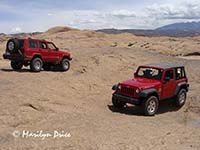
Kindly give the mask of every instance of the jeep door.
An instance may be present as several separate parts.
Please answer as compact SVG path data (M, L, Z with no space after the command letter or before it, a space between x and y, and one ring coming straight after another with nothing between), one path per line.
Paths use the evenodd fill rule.
M59 57L57 48L56 47L53 43L49 42L47 42L49 53L49 57L50 61L54 62L58 62L59 61Z
M43 60L46 61L50 61L49 56L49 52L47 47L47 43L44 41L39 41L39 50Z
M28 58L32 58L34 54L35 56L35 53L38 53L38 41L33 39L28 39L28 50L26 51L26 55Z
M168 98L172 97L176 88L175 73L174 69L169 69L165 71L164 74L163 81L162 94L162 98Z

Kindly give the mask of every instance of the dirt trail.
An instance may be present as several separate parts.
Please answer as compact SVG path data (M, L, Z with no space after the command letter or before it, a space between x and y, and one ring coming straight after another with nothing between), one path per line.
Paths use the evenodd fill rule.
M12 71L8 61L0 60L0 149L5 150L9 150L13 149L17 150L34 149L63 150L67 149L75 150L79 149L84 150L97 149L102 150L109 150L113 149L122 150L143 150L147 149L170 150L179 149L184 150L193 149L197 150L200 149L200 118L199 114L200 110L200 100L198 92L200 87L200 78L199 74L200 70L200 60L190 60L169 56L141 48L120 48L116 47L86 48L79 47L70 50L74 57L70 71L65 73L61 72L49 72L43 71L40 73L30 73L28 67L19 72ZM171 102L161 102L158 114L154 117L147 117L143 116L140 107L128 106L120 111L112 107L111 100L112 91L111 89L112 85L118 82L132 77L134 71L138 65L150 63L166 62L185 64L191 86L186 105L178 111ZM14 138L11 133L15 130L23 130L36 131L41 130L49 132L56 130L70 132L71 138L61 138L57 139L47 138L43 140L36 138ZM58 47L62 47L62 43L58 43Z

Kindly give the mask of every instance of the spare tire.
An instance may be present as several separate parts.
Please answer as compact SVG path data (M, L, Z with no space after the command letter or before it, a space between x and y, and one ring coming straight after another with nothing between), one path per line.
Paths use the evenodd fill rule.
M12 53L16 53L18 51L19 47L19 41L16 39L9 39L7 43L7 46L6 47L8 52Z

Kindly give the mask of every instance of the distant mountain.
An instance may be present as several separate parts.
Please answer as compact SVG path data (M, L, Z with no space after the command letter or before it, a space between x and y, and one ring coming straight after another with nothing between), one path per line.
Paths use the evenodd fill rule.
M131 29L115 29L111 28L113 29L105 29L95 30L98 32L103 32L109 34L116 34L125 33L129 33L133 34L137 36L157 36L155 35L159 36L159 34L156 34L155 30L145 30Z
M156 29L156 30L160 31L167 30L180 30L187 31L200 30L200 22L187 22L185 23L176 23L164 26Z
M9 34L12 36L17 37L30 36L37 35L42 33L44 32L33 32L31 33L21 33Z
M117 34L127 32L127 33L131 33L138 36L163 36L180 37L192 36L196 36L200 35L200 22L188 22L186 23L177 23L168 25L158 28L154 30L146 30L128 29L119 30L117 29L106 29L98 30L96 31L104 32L110 34Z
M0 36L4 36L5 34L4 33L0 33Z

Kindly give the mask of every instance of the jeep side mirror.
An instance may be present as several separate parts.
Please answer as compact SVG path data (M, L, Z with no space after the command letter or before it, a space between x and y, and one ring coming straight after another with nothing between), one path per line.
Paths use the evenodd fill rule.
M164 79L165 81L169 81L170 79L169 75L168 77L167 75Z
M134 74L134 77L138 76L137 75L136 71Z

